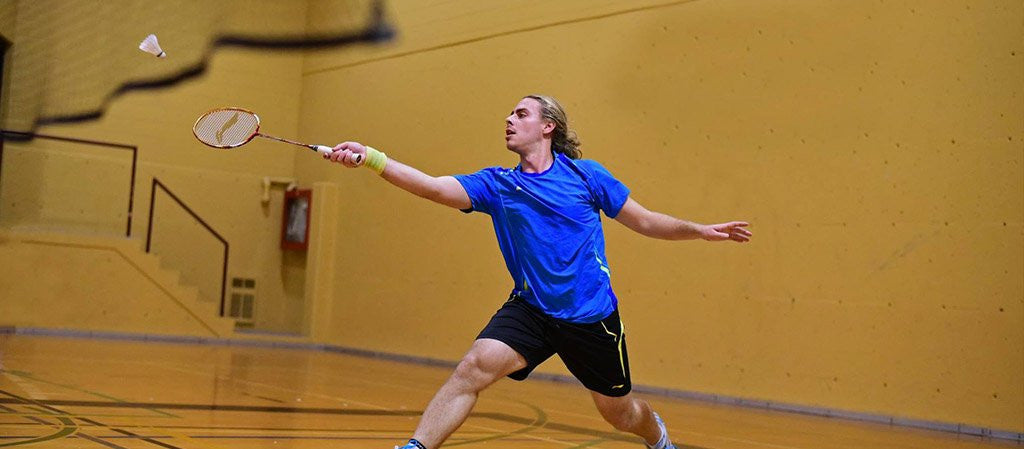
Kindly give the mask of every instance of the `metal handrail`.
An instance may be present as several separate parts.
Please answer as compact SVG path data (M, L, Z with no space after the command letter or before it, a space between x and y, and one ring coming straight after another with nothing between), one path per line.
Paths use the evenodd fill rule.
M176 195L167 188L167 186L154 177L152 181L150 201L149 217L147 226L146 253L150 253L152 237L153 214L155 209L155 194L158 187L162 190L187 212L209 232L224 245L219 316L223 317L225 314L225 308L227 273L229 254L229 244L227 240L217 232Z
M131 237L132 220L133 214L134 191L137 167L137 159L138 147L133 145L65 137L23 132L4 130L0 130L0 166L2 166L3 148L2 142L9 138L13 141L26 141L38 138L91 145L128 150L132 152L132 158L127 219L126 236Z

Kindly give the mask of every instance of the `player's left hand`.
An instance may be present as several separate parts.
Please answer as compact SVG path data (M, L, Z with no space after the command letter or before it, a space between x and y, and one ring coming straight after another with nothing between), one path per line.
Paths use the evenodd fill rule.
M715 241L732 240L738 242L749 242L753 234L746 228L750 224L746 222L729 222L727 223L706 225L702 232L702 239L709 241Z

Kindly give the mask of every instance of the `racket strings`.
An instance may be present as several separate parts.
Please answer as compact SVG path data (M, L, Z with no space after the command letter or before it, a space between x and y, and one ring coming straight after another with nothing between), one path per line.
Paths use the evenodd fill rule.
M231 147L243 144L250 140L258 130L259 120L256 115L245 111L230 109L214 110L199 119L194 128L194 132L197 138L208 145L219 147Z

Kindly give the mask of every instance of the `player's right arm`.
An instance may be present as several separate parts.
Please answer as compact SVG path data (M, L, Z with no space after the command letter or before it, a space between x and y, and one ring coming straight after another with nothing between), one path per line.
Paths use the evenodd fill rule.
M459 209L468 209L472 207L471 201L463 186L453 176L444 176L436 177L428 175L417 169L389 158L381 175L387 181L400 188L423 198L448 206ZM329 155L324 155L326 159L341 163L348 167L357 167L361 165L354 162L356 154L366 157L366 147L358 142L345 142L334 147L334 152Z

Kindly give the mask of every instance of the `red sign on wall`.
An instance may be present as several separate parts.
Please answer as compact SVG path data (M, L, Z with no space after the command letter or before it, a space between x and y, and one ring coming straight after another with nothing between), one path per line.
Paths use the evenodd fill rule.
M311 199L312 190L307 189L303 190L297 189L285 192L283 212L283 220L281 238L281 249L300 250L306 250L308 247Z

